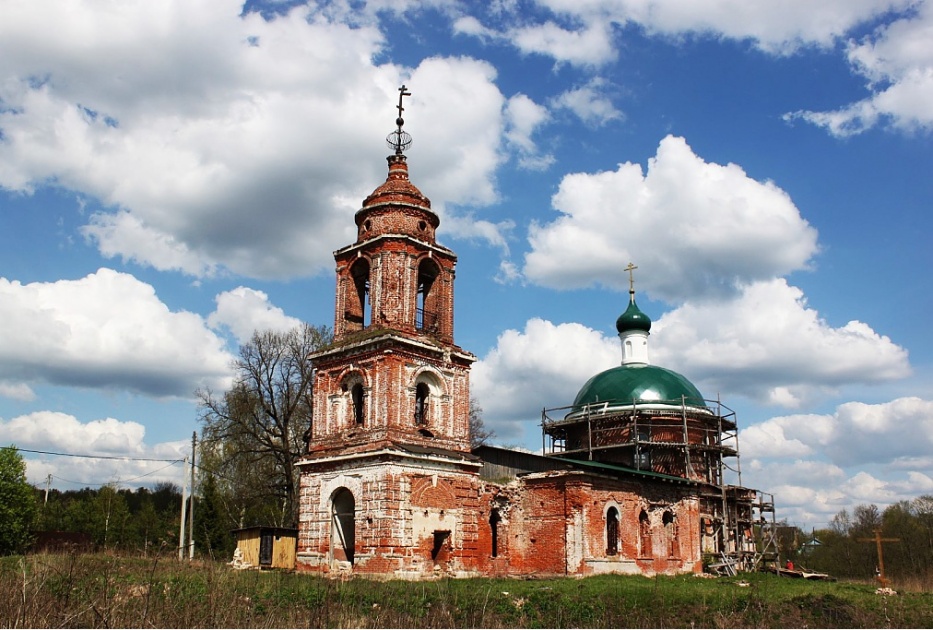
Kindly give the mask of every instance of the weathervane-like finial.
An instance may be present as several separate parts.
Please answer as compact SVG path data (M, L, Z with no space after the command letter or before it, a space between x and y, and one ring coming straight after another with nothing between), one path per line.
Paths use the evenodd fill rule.
M405 150L410 147L412 140L411 136L407 132L403 131L404 120L402 114L404 110L403 103L403 97L412 95L407 89L404 83L399 89L398 116L396 120L397 129L389 134L386 139L390 148L395 150L395 155L402 155Z
M638 267L631 262L623 269L629 273L630 286L629 291L630 295L634 300L634 278L633 273Z

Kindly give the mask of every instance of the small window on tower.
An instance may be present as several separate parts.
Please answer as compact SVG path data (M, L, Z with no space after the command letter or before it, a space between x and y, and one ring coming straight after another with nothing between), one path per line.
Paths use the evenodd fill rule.
M414 420L416 425L426 425L428 420L429 398L430 391L429 387L426 383L420 382L416 387Z
M364 392L362 383L357 383L352 388L352 397L354 420L355 425L360 426L364 424Z
M440 270L434 261L426 259L419 264L418 273L416 317L415 325L418 330L428 333L434 333L438 332L439 314L439 306L436 295L432 291Z

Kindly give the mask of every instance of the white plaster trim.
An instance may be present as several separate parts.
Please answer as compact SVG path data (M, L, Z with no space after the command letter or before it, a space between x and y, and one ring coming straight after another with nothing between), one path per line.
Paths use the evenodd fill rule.
M388 449L383 448L377 451L344 455L333 456L324 458L303 460L298 462L296 466L303 467L324 463L329 463L362 459L371 459L386 455L399 457L403 459L420 462L427 461L452 465L461 465L470 466L480 469L484 465L480 462L473 462L465 459L455 460L429 455L420 455L411 453L407 451Z

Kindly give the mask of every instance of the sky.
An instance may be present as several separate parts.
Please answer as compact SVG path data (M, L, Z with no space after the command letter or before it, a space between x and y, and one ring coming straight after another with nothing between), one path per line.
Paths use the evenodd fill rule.
M476 356L471 388L499 445L539 450L541 409L569 405L588 378L622 360L614 322L628 303L626 264L634 262L638 306L651 317L650 360L687 376L707 398L723 401L738 419L741 484L774 494L778 519L804 527L826 527L837 512L870 502L881 507L933 492L933 341L929 332L933 176L933 0L732 1L728 0L340 0L310 3L263 0L3 0L0 33L0 442L24 448L30 482L66 489L111 483L126 487L184 479L179 463L199 425L194 391L229 387L236 350L258 328L286 329L300 322L334 324L334 250L355 241L354 212L386 176L386 135L394 130L398 88L405 83L410 176L441 218L438 240L458 253L454 340Z

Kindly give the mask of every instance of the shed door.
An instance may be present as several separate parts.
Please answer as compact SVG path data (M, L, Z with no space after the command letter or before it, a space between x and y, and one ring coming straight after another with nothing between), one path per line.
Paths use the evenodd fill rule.
M273 552L273 534L270 532L260 532L260 538L259 561L260 566L268 566L272 564Z

